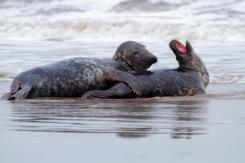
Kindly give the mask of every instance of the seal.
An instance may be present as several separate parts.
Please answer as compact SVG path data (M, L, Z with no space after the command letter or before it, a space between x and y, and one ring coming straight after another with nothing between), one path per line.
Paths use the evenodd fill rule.
M2 99L10 100L41 97L81 97L82 94L88 91L98 89L105 89L110 87L112 83L119 82L125 83L126 85L130 87L135 94L140 95L141 91L137 79L133 75L127 72L137 73L138 72L143 73L147 72L146 69L150 67L153 63L157 62L157 58L145 48L142 44L132 41L128 41L121 44L115 52L113 59L82 58L81 57L68 59L62 61L28 70L19 74L13 81L10 88L10 92L4 95Z
M197 55L189 41L186 41L186 45L181 44L178 40L172 40L169 45L175 55L179 65L178 69L161 69L153 71L149 74L145 74L135 75L141 87L142 93L139 97L169 96L190 96L200 94L204 94L207 86L209 82L209 74L204 64L198 55ZM136 96L128 86L123 83L118 83L109 89L105 90L95 90L87 92L81 97L85 98L127 98Z

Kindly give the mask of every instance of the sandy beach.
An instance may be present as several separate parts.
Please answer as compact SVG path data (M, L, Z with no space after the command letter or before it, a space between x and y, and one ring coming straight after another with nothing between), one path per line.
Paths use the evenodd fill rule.
M244 162L243 151L245 144L243 140L245 135L245 99L245 84L213 84L208 87L207 95L190 97L161 97L147 99L83 100L76 98L64 99L60 98L44 99L37 99L18 101L13 102L5 101L0 101L0 145L0 162L7 163L11 163L24 162L28 163L35 162L79 162L82 160L85 162L117 162L122 163L126 162L130 163L139 162L158 162L161 160L168 162L194 163L219 162L228 163L233 162L240 163ZM0 82L0 93L1 95L8 90L10 82Z

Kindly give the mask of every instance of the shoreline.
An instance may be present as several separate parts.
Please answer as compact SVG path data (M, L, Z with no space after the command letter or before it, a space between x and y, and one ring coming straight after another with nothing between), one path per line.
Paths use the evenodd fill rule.
M141 98L135 98L115 99L95 99L98 100L146 100L144 101L153 100L171 101L186 100L213 100L213 98L222 100L225 99L244 99L245 101L245 84L241 83L236 83L218 84L214 83L216 84L209 84L206 90L206 94L202 95L190 96L177 96L169 97L171 96L161 97ZM11 82L12 81L0 81L0 96L4 95L3 94L8 92ZM31 101L39 100L41 101L44 100L80 100L82 99L75 97L61 98L51 97L53 98L47 97L49 98L45 98L25 99ZM92 101L94 100L90 100L86 99L82 101Z

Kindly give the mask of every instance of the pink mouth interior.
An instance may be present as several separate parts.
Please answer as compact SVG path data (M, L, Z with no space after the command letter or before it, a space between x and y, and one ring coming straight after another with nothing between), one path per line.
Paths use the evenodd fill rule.
M177 42L176 45L176 47L180 52L185 53L186 53L187 49L186 46L182 45L182 44Z

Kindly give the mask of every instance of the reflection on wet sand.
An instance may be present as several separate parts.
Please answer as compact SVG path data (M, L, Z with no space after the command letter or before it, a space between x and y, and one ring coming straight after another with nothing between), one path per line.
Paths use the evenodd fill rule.
M43 132L59 132L82 133L115 133L119 136L125 138L131 138L144 137L155 134L168 134L173 138L192 138L193 135L205 134L206 130L203 124L206 119L207 111L206 109L207 101L203 99L201 100L193 99L165 100L162 98L153 98L151 99L102 100L90 100L82 101L79 99L70 99L66 100L62 99L34 100L29 100L18 102L11 102L9 104L12 109L12 129L20 131Z
M189 139L192 137L193 133L196 135L205 133L205 129L201 127L200 127L202 122L204 122L206 118L205 118L203 114L205 113L207 108L205 108L206 102L207 101L179 101L177 104L176 108L175 106L176 121L177 123L173 125L171 134L172 138L185 138ZM198 124L194 125L192 125L196 123Z

